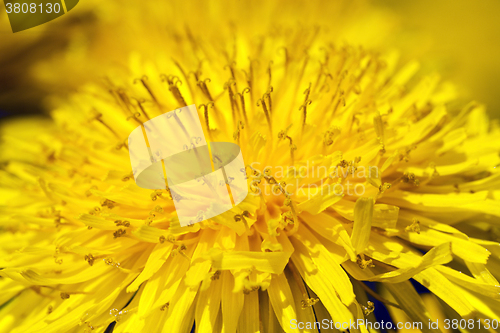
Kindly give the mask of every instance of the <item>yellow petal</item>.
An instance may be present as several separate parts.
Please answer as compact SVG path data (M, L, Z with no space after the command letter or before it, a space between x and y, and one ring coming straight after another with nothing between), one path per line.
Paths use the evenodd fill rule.
M254 291L244 296L244 303L239 320L238 328L238 332L245 333L260 333L259 306L259 302L258 293Z
M424 255L421 260L416 262L414 267L403 268L369 277L365 280L374 281L396 283L402 282L411 278L415 275L423 270L433 266L445 264L453 260L451 252L451 243L446 243L433 248Z
M351 241L356 252L358 254L363 252L368 244L369 239L371 232L371 228L373 216L373 205L374 207L373 199L369 198L359 198L356 202L354 209L354 220L353 231L351 237Z
M429 268L413 276L415 277L413 278L420 283L445 302L456 311L464 318L471 318L474 314L474 308L461 292L461 288L452 283L434 268Z
M373 227L378 227L384 229L391 228L395 228L398 220L399 211L399 207L390 205L382 204L374 204L374 210L372 224Z
M172 249L173 244L169 242L156 244L152 252L148 258L145 268L129 287L127 287L127 292L132 292L137 290L142 283L150 278L165 262L169 254Z
M449 267L443 266L437 266L436 269L451 281L463 287L478 293L494 299L500 299L500 288L497 284L493 285L480 281L469 276L461 272L459 272Z
M230 272L226 271L221 275L222 281L222 297L221 301L222 313L222 332L235 332L238 325L238 321L243 307L244 295L242 291L236 292L233 291L234 287L234 277Z
M163 230L143 224L138 228L138 229L133 232L133 235L140 239L140 240L152 243L157 243L161 240L160 239L161 236L165 237L166 240L169 235L169 233Z
M297 315L293 296L290 288L289 283L284 273L277 275L273 275L270 285L268 289L268 293L271 304L276 316L282 327L285 332L293 332L290 326L290 321L297 318Z
M490 254L488 250L479 245L451 234L445 233L431 229L425 226L421 226L420 233L412 232L401 232L398 236L403 239L407 240L412 243L427 246L434 246L450 242L452 243L452 252L457 256L467 261L477 263L486 263Z
M481 294L476 293L465 288L457 286L457 290L469 301L474 308L476 312L480 313L479 318L489 318L494 320L500 318L500 309L498 300L490 298Z
M414 266L416 262L420 262L420 258L422 257L421 253L416 250L412 247L408 246L405 242L394 237L390 238L375 232L370 236L370 242L364 253L370 257L388 264L399 268L412 267Z
M342 263L336 259L331 253L305 226L300 225L297 233L293 235L292 239L295 238L302 244L301 248L305 248L311 256L312 260L320 272L324 273L325 276L328 276L331 281L335 281L334 286L337 294L345 305L349 305L354 301L355 297L349 277L345 272L340 265Z
M213 328L219 312L220 308L221 294L222 286L222 282L220 278L211 282L210 285L207 289L203 288L202 287L198 295L195 312L196 332L213 332Z
M216 235L216 231L209 229L205 229L200 231L201 235L199 241L193 254L191 258L191 263L189 269L186 274L184 281L187 286L194 287L198 285L207 275L210 270L211 266L211 261L205 255L208 250L213 247L214 242Z
M212 266L217 269L222 270L226 270L243 269L253 267L262 272L272 273L277 274L281 273L286 265L291 254L290 252L262 252L240 251L223 252L220 250L213 248L206 253L212 260Z
M303 197L307 198L297 205L299 210L308 212L314 215L320 213L326 209L342 199L343 195L341 192L337 192L338 188L334 187L338 184L327 184L319 188L310 189L306 195L302 196L298 196L297 200L299 200Z
M497 280L490 272L486 267L484 264L475 262L465 261L466 264L473 276L481 282L493 285L499 285L498 281Z
M320 271L313 262L311 256L307 253L309 252L301 242L292 237L291 239L292 243L296 250L292 255L292 261L302 277L307 284L319 297L334 321L343 322L348 322L353 319L353 315L345 305L341 302L336 293L334 286L334 281L331 280L330 277Z
M293 274L290 269L286 269L285 272L286 277L289 282L289 286L293 296L294 305L297 310L295 319L299 322L310 323L314 323L316 320L317 322L315 312L313 306L309 306L303 309L302 301L306 298L310 298L310 295L303 295L299 286L300 283L307 291L305 284L302 279L297 280L297 279ZM319 331L313 327L312 329L305 328L303 332L310 333L308 332L315 333ZM291 325L290 320L284 324L289 326Z
M431 317L422 300L409 281L392 284L384 284L384 287L388 289L396 301L410 318L415 322L419 322L423 323L422 330L425 333L440 333L440 330L430 329L427 324L432 317Z
M338 245L343 247L349 256L350 259L356 261L356 255L355 250L351 242L349 235L340 221L333 217L326 214L311 215L307 213L302 213L300 216L307 224L310 228L320 235L330 240Z
M365 319L364 313L359 303L358 302L354 302L350 307L351 312L354 314L354 321L358 322L358 320L364 321ZM351 330L349 330L353 333L370 333L364 324L356 327Z
M166 333L173 332L189 332L193 325L193 321L192 321L194 314L193 303L198 291L196 288L191 288L184 286L181 284L170 302L166 321L164 326L162 332Z

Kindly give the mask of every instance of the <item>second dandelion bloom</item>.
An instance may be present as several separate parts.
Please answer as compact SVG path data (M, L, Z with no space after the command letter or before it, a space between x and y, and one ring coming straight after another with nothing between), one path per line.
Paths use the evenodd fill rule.
M150 60L138 53L131 57L129 68L108 69L103 80L86 86L68 99L57 102L51 128L24 127L22 131L6 125L2 153L0 259L1 288L0 331L15 332L103 331L111 324L115 332L190 332L194 325L197 332L294 332L293 322L320 322L347 323L366 318L375 321L368 295L385 303L390 309L401 309L412 322L424 322L423 332L434 332L425 326L432 316L408 279L415 279L440 299L443 312L450 318L473 319L480 323L499 317L498 286L500 251L497 233L500 131L487 117L483 106L475 103L450 108L455 92L435 76L417 76L418 63L398 64L396 53L380 54L358 46L331 43L326 33L315 28L292 28L271 30L265 38L257 39L238 34L218 46L187 30L169 38L167 43L176 47L171 59ZM126 139L136 127L163 113L195 103L207 141L233 142L241 146L250 195L240 204L223 214L189 227L181 227L172 200L184 200L173 191L143 189L134 184ZM377 282L379 289L375 292L365 282ZM350 332L368 332L362 325Z

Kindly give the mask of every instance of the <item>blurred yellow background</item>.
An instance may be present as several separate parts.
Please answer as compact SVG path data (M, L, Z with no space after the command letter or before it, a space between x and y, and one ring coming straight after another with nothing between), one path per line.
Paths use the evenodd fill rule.
M440 72L443 78L452 80L457 86L459 91L464 98L473 99L486 104L490 114L496 118L500 118L500 1L494 0L471 1L465 0L436 0L402 1L394 0L384 1L380 0L373 3L378 8L383 8L389 12L394 22L394 33L389 35L387 42L402 50L403 59L416 58L424 65L424 70L435 70Z
M285 21L293 21L299 24L315 24L330 31L338 41L359 44L382 51L395 48L400 51L402 63L415 58L421 63L423 73L439 72L443 80L455 83L461 100L476 100L487 105L488 111L493 118L500 118L500 0L471 1L467 0L429 0L409 1L387 0L357 0L328 2L310 1L305 7L298 1L278 1L266 3L267 13L259 12L259 2L244 3L208 4L201 10L183 2L178 4L175 24L166 15L164 26L203 21L203 13L207 10L220 11L227 22L202 22L215 31L216 25L230 22L255 33L260 27L277 25ZM139 22L126 22L135 16L125 15L127 1L83 1L68 14L44 25L13 35L3 5L0 15L0 111L11 113L39 112L43 97L66 85L64 71L46 81L47 73L40 75L39 64L47 60L45 66L57 73L58 61L67 63L69 53L78 62L84 61L92 63L117 56L112 43L142 44L137 37ZM76 56L75 48L85 48L88 55ZM86 71L81 77L100 74L96 64L96 72ZM140 19L144 18L144 25L150 24L150 17L135 15ZM62 86L53 86L53 80L58 80ZM76 75L71 81L74 85L80 76ZM104 30L117 29L114 34ZM123 47L127 51L134 51L131 47ZM133 8L140 5L134 1ZM199 23L193 27L199 29ZM123 54L125 60L129 54ZM247 5L248 11L243 10Z

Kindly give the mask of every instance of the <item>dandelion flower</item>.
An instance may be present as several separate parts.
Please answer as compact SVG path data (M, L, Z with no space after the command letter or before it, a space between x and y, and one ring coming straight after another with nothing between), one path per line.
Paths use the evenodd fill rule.
M222 46L202 40L188 32L172 37L173 59L151 61L134 54L128 68L109 69L102 81L87 85L66 100L58 100L52 114L53 123L38 126L23 122L5 125L1 152L0 287L0 332L103 332L107 328L116 332L190 332L194 325L197 332L293 332L293 322L312 323L326 321L343 325L365 317L374 322L369 294L392 308L400 308L412 321L424 323L423 332L437 331L426 327L431 315L409 280L414 279L439 298L448 317L473 319L476 324L500 317L499 297L500 253L497 223L500 216L498 201L500 132L497 125L489 122L483 106L473 102L461 108L453 107L454 91L435 76L414 78L419 66L414 61L400 68L395 53L381 54L349 44L333 44L316 29L276 29L259 41L238 35ZM175 192L140 189L133 181L126 138L134 128L158 115L192 103L197 106L208 141L231 141L240 145L245 161L250 193L243 203L216 217L188 227L180 227L173 204ZM366 281L377 282L384 297L366 286ZM368 332L362 325L349 332ZM318 332L314 326L303 331Z

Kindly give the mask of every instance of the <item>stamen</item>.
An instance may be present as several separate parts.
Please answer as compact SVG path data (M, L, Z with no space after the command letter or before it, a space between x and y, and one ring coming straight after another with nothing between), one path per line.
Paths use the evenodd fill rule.
M241 92L240 96L242 109L246 124L249 125L249 123L246 111L244 95L245 93L249 93L251 92L249 87L247 87Z
M237 103L235 103L235 96L232 89L231 90L231 85L235 85L236 87L236 81L235 83L234 79L230 79L229 81L224 84L224 90L228 90L228 93L231 107L232 111L232 114L233 122L236 118L236 110L237 108L239 112L239 108Z
M405 172L402 179L404 183L412 183L416 186L419 186L420 182L420 180L416 178L416 176L412 173L407 173Z
M293 225L294 223L293 213L290 211L288 211L281 214L281 220L284 224L283 229L286 225L291 224Z
M289 140L290 154L291 154L292 166L294 163L294 151L298 149L295 144L294 146L293 141L291 137L287 135L288 130L289 130L292 125L290 125L285 129L287 130L283 130L278 133L278 137L281 141L283 139L287 139Z
M214 107L214 103L213 102L209 102L205 104L201 104L197 107L201 109L203 106L204 110L204 113L206 129L209 136L212 141L212 136L210 128L209 116L208 111L208 106Z
M254 72L253 74L254 68L253 66L254 62L258 64L260 62L256 59L254 59L252 60L249 56L249 71L248 75L245 71L245 73L247 77L247 81L248 87L252 90L253 86ZM251 99L253 103L253 94L251 94Z
M302 309L308 309L306 308L311 307L320 301L320 299L316 297L317 298L309 298L302 300L301 299L301 303Z
M212 81L208 78L202 81L198 79L197 84L201 90L205 95L209 101L214 101L214 100L211 95L209 91L206 83Z
M96 112L98 111L94 109L94 110L96 113L96 114L93 119L96 120L109 130L109 131L119 139L121 139L119 135L107 124L102 120L102 113Z
M375 309L374 303L370 301L368 301L367 304L367 306L362 306L365 317L371 314Z
M341 89L339 98L334 108L333 113L334 114L335 114L340 104L344 107L346 106L346 103L344 95L344 91L342 90Z
M124 139L122 143L117 144L115 148L116 150L120 150L123 147L125 147L125 149L129 150L128 143L128 138L127 138L125 139Z
M273 88L271 85L263 96L263 99L267 97L268 100L269 110L270 115L272 116L273 113L272 104L271 92L273 92Z
M184 246L186 245L181 243L181 244L176 247L178 248L173 249L171 252L171 257L175 257L178 254L180 254L190 262L190 258L183 252L188 249L186 248L188 247Z
M239 143L240 135L240 131L245 128L243 122L239 121L238 124L237 129L233 134L233 139Z
M217 270L216 270L210 278L212 281L217 280L219 279L221 275L221 271Z
M326 89L325 93L328 93L330 90L330 84L328 83L328 79L332 80L333 82L333 77L330 73L326 73L325 75L325 79L322 86L321 87L319 91L322 92Z
M244 287L243 292L245 295L251 294L249 293L256 291L260 289L260 286L259 286L255 285L257 286L252 286L251 289L246 289L248 288Z
M152 91L147 82L146 84L146 80L148 80L148 78L145 74L141 79L136 79L132 82L135 84L139 81L141 82L144 87L148 92L149 94L157 105L159 106L159 103Z
M130 222L128 221L124 221L118 220L114 222L116 225L117 226L123 226L128 228L129 226L130 228Z
M225 69L229 68L231 75L232 79L234 82L236 90L237 90L237 86L235 74L234 69L234 65L236 65L236 63L237 62L233 61L232 62L224 66L224 70Z
M69 299L70 297L70 295L69 294L65 292L61 292L60 295L61 299L66 300L64 299Z
M120 229L116 230L113 234L113 235L115 239L122 236L126 234L126 230L122 229Z
M378 115L373 118L373 120L375 132L377 136L378 137L382 144L384 141L384 124L381 116L379 115Z
M309 87L304 91L305 97L304 103L299 107L299 110L303 110L303 115L302 130L303 132L306 123L307 113L307 106L311 104L312 102L309 98L310 93L311 89L311 83L309 83Z
M170 302L168 302L164 304L160 307L160 311L163 311L168 310L170 304L168 303Z
M385 154L386 152L385 146L386 145L382 144L380 149L379 152L379 153L381 156Z
M188 72L188 77L192 75L197 83L199 80L200 75L201 77L201 70L199 67L196 71L192 71ZM201 66L201 62L199 66L200 68Z
M386 183L382 184L379 188L379 193L382 194L386 191L390 189L392 185L389 183Z
M407 232L417 232L415 233L420 234L420 222L415 218L413 218L412 223L412 224L406 227L405 230Z
M257 106L260 106L262 103L262 107L266 117L266 119L268 123L269 130L272 137L272 125L270 115L268 111L266 103L264 99L262 98L257 101Z
M269 62L268 71L269 79L268 86L271 87L272 81L272 72L271 67L273 63L273 61L271 61Z
M148 120L150 120L150 118L145 109L143 106L143 104L147 101L144 99L139 99L133 98L136 100L137 104L137 105L141 111ZM135 120L138 121L142 126L142 122L137 119Z
M121 264L117 262L113 262L115 261L111 258L109 256L108 258L104 258L103 260L107 265L112 266L117 268L121 268Z
M163 244L166 240L167 241L171 243L176 244L176 240L175 236L174 236L170 234L166 237L163 235L162 234L159 238L159 242Z
M328 146L333 144L334 142L333 137L339 135L341 131L340 132L340 128L336 127L334 127L325 132L323 142L325 146Z
M243 222L245 226L247 231L249 230L249 227L247 222L245 218L245 217L249 217L250 215L248 211L243 211L242 214L238 214L234 216L234 219L236 222L243 221Z
M117 89L116 93L118 96L118 98L116 98L116 96L114 93L115 91L112 90L110 91L115 98L117 102L118 105L122 107L125 106L127 113L132 114L133 114L133 112L130 108L129 105L131 105L130 99L129 98L125 91L123 89L119 89L118 91ZM121 105L122 102L123 105Z
M366 260L365 259L364 254L360 253L362 254L358 254L356 262L361 269L365 269L368 267L372 268L375 267L375 266L372 259Z
M285 71L288 71L289 61L289 57L287 48L285 46L278 48L278 52L282 50L284 51L285 59Z
M191 96L194 96L194 93L191 85L189 81L189 74L186 74L185 70L182 67L176 60L172 59L174 63L179 69L187 83L188 87L190 91Z
M411 151L416 149L418 147L415 145L413 146L412 146L405 148L405 152L399 154L399 159L400 161L404 160L405 162L409 162L410 157L409 155Z
M119 310L115 308L110 310L110 315L114 317L116 322L120 322L123 316L137 309L137 307L134 307L136 308Z
M341 72L338 78L338 81L335 93L333 95L331 101L331 103L332 105L335 99L338 95L340 92L340 97L342 96L344 95L344 91L341 88L343 82L348 73L347 70L343 70L345 71ZM338 101L337 104L333 110L334 114L338 106L339 102ZM339 101L340 101L340 99L339 97Z
M180 105L181 107L186 106L187 106L187 104L180 91L180 90L177 85L182 85L182 81L176 76L171 75L167 76L164 74L160 74L160 78L162 82L167 82L169 90Z
M90 266L93 266L95 258L94 257L92 254L87 254L89 255L85 255L84 259L88 262Z
M106 207L110 209L111 209L115 207L115 202L111 200L107 199L102 199L101 202L100 201L102 207Z

